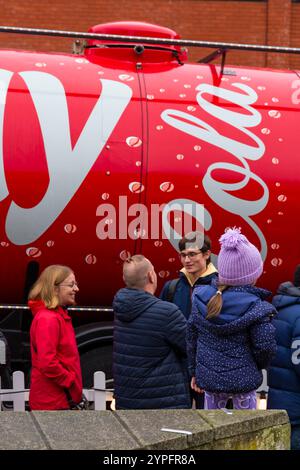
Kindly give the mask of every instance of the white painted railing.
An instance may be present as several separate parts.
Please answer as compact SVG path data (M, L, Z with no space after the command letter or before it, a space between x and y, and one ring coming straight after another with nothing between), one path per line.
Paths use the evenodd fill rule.
M15 371L12 375L13 385L13 389L1 389L1 378L0 381L0 412L2 408L1 403L4 402L13 402L13 411L25 411L25 404L29 399L29 389L25 389L24 373L21 371ZM101 371L94 372L94 385L92 389L84 389L83 392L89 402L93 402L95 410L106 410L106 401L112 400L112 393L105 390L105 373Z

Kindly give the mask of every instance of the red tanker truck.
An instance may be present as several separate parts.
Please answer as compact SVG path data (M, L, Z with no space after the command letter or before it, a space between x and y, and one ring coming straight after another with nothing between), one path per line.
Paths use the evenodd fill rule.
M298 130L300 121L300 72L292 70L271 70L227 65L226 52L235 47L258 50L260 46L201 43L194 41L181 41L175 32L167 28L140 22L121 22L94 26L87 34L48 31L49 34L86 38L84 42L76 41L74 54L43 53L8 50L0 50L0 287L0 326L11 345L14 368L27 370L29 365L29 330L31 315L26 306L28 291L42 269L53 263L69 265L74 269L80 290L73 316L86 386L91 385L93 370L104 370L111 379L112 305L113 294L122 286L122 263L129 254L142 253L154 263L160 284L176 276L180 266L177 254L177 244L183 233L194 229L203 230L212 238L213 250L218 251L218 239L226 226L240 226L247 237L259 247L265 262L260 284L274 291L279 283L291 278L295 265L300 259L300 246L296 223L297 191L299 176ZM198 63L187 63L185 45L213 47L217 50ZM300 49L261 47L266 51L299 53ZM1 32L30 32L15 28L0 28ZM220 66L212 62L219 54L223 58ZM30 30L36 34L48 34L44 30Z

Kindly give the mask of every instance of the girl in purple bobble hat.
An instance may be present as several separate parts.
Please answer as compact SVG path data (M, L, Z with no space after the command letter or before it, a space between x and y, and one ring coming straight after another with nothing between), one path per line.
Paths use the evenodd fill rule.
M263 267L263 262L260 254L256 247L242 234L240 229L234 227L226 230L220 239L221 248L218 258L219 279L210 285L198 286L194 290L192 300L192 312L188 321L187 338L188 361L192 388L199 393L205 392L205 409L216 409L225 408L229 399L233 401L233 409L256 409L256 390L262 383L262 370L268 366L276 351L275 329L272 323L272 318L276 312L272 304L264 300L272 293L255 286L256 281L262 273Z

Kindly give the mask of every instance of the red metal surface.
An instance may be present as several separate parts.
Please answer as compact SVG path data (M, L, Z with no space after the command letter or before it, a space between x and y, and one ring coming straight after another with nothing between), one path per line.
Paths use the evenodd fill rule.
M127 255L141 252L151 259L162 283L175 276L180 264L173 244L163 236L161 215L158 220L151 212L155 206L176 201L204 204L206 212L205 227L213 242L213 253L218 251L218 239L226 226L240 226L249 239L261 249L265 260L265 271L259 283L275 291L278 283L289 279L300 258L296 216L299 167L297 130L299 126L300 78L295 72L225 66L225 75L220 76L220 67L212 65L179 64L169 51L147 50L139 56L131 48L89 49L81 56L5 51L0 52L0 127L2 131L0 157L0 268L1 303L21 302L27 265L32 260L38 261L41 269L51 263L69 264L74 270L80 286L79 303L87 305L110 304L114 293L122 285L121 262ZM183 214L177 213L172 223L178 230ZM144 224L139 232L137 218L142 207ZM106 231L110 238L101 239Z

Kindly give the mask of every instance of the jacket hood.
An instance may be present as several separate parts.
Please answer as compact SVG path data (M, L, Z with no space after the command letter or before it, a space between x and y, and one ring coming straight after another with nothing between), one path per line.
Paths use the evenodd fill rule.
M278 289L277 294L273 299L273 304L277 309L282 308L299 303L300 303L300 288L295 286L292 282L285 282L280 285Z
M46 307L43 301L39 300L29 300L28 303L28 305L31 311L33 316L34 316L42 309L46 309Z
M272 293L267 290L250 285L248 286L242 286L230 287L223 292L223 305L221 313L217 316L208 320L205 318L206 314L206 308L200 308L201 316L201 321L206 328L214 331L218 334L230 334L246 328L261 318L274 315L276 311L273 305L263 301ZM217 287L211 286L196 287L195 292L195 302L196 306L199 301L206 305L210 299L216 292ZM256 308L257 302L260 302L261 308Z
M116 318L122 321L126 322L130 322L140 315L146 310L154 304L160 300L153 295L142 290L136 289L127 288L123 288L118 291L114 298L113 303L113 307Z
M55 309L48 309L45 304L42 300L28 300L28 305L32 313L33 317L35 317L39 312L43 310L49 312L55 312L61 314L65 319L69 320L70 316L66 308L59 306Z

